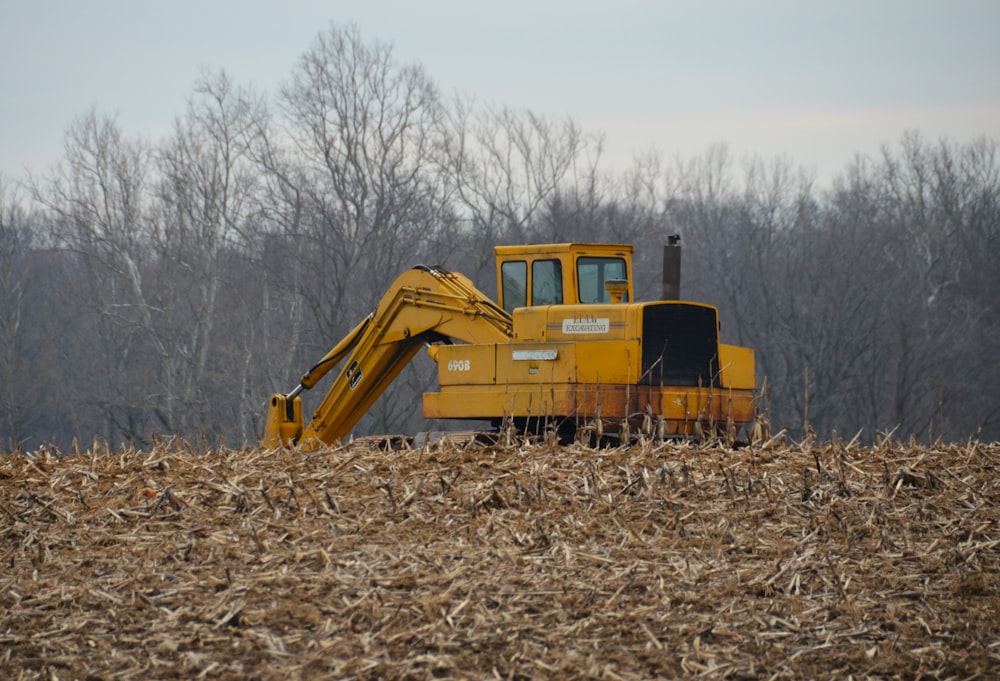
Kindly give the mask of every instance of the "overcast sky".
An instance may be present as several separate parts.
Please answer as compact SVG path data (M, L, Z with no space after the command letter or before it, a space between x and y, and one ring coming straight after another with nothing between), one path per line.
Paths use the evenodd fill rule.
M332 23L355 23L366 40L392 43L397 60L421 63L445 93L460 91L490 102L576 120L588 130L605 132L610 162L622 170L636 153L655 148L668 157L689 158L722 141L737 155L783 156L816 172L822 181L843 169L856 153L875 155L882 143L896 144L906 129L963 143L980 134L1000 139L1000 0L679 1L669 0L509 0L484 3L473 0L197 0L0 0L0 174L21 179L26 169L42 171L60 158L64 134L73 119L91 109L116 115L125 132L157 141L168 133L172 120L182 113L202 67L223 68L236 80L273 94L317 36Z

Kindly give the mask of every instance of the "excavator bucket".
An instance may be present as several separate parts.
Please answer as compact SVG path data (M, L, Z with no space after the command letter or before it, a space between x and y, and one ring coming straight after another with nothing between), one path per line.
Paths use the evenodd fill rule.
M279 447L293 445L301 435L303 428L303 423L301 398L297 396L291 397L281 394L275 394L271 396L266 418L264 436L261 444L266 447Z

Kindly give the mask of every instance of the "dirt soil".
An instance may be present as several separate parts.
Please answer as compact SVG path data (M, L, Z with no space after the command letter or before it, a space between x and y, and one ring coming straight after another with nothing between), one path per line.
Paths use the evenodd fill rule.
M740 449L652 443L602 450L570 446L433 443L414 450L386 453L367 441L317 451L237 450L166 443L146 451L94 449L73 454L44 450L0 456L0 671L8 679L502 679L635 679L689 677L744 679L968 679L1000 676L1000 444L920 445L886 441L874 446L833 443L786 444L776 441Z

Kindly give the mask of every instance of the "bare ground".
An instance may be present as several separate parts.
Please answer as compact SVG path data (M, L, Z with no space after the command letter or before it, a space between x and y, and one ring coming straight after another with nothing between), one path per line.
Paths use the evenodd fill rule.
M886 441L872 448L834 443L769 443L737 450L681 444L646 444L611 450L521 444L507 447L442 443L390 454L362 442L313 452L206 448L171 442L146 451L94 449L75 454L41 451L0 455L0 671L10 679L255 679L352 678L368 679L789 678L969 679L1000 676L1000 444L920 445Z

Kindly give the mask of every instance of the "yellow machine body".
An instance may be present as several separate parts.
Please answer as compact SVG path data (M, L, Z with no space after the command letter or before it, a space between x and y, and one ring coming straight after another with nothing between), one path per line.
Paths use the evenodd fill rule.
M716 325L716 308L688 303L637 303L612 305L565 305L517 309L513 315L514 341L509 343L477 346L451 345L441 347L437 355L439 391L424 394L424 415L428 418L495 418L499 413L511 418L565 420L585 425L600 416L610 430L627 420L635 433L648 418L661 422L666 435L689 435L709 424L742 426L754 418L755 361L752 349L718 343L715 356L704 355L705 362L681 377L675 366L671 372L660 354L651 352L643 332L645 315L660 312L666 307L681 315L697 307L696 317L704 326L706 318ZM710 343L694 343L707 348Z
M601 432L636 433L643 429L665 436L739 430L754 419L755 363L753 349L719 343L718 311L714 306L682 301L634 302L630 245L571 243L496 247L498 302L492 301L463 276L437 267L411 269L396 281L373 312L306 374L292 393L272 396L263 443L274 446L298 443L313 446L342 439L417 351L425 345L438 366L438 390L423 395L423 413L426 418L491 420L526 425L547 424L563 433L594 426ZM313 386L327 371L342 363L344 367L308 424L303 423L299 393Z

